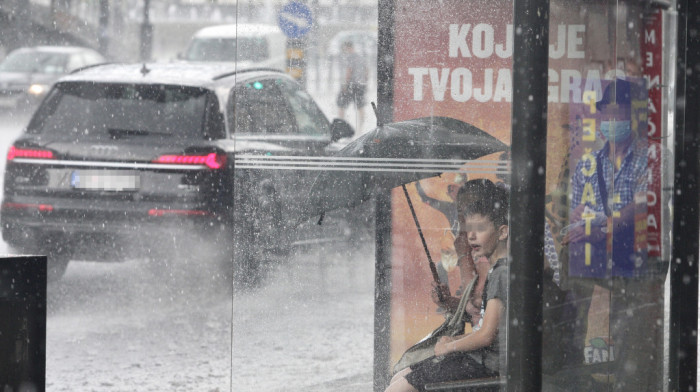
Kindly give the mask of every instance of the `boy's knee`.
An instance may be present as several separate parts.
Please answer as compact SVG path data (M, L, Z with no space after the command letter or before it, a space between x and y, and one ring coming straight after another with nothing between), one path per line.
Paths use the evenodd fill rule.
M406 368L396 373L392 378L390 382L390 384L395 382L400 379L404 377L409 373L411 372L411 369L410 368Z
M411 385L405 378L401 377L396 381L391 383L385 390L385 392L417 392L418 390Z

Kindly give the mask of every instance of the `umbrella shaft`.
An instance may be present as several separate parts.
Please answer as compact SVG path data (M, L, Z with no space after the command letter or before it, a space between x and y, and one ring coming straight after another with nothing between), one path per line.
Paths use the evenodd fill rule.
M418 231L423 247L428 259L431 272L433 276L434 281L439 284L440 280L438 274L435 264L431 256L420 225L416 214L411 200L406 187L405 184L402 187L412 215L414 221ZM438 289L438 295L442 294Z

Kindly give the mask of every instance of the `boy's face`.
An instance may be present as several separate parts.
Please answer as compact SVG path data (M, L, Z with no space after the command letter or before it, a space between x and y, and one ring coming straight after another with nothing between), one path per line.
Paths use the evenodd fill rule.
M483 256L489 258L497 248L500 241L507 239L507 226L496 227L489 217L479 214L469 214L464 219L464 226L463 230L467 232L468 240L471 248L472 256L475 259Z

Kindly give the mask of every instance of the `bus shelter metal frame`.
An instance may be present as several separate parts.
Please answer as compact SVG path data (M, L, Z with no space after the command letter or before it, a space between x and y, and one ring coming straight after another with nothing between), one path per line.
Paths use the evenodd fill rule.
M518 263L511 263L508 345L507 391L536 391L542 389L542 307L545 187L546 171L547 102L549 31L549 0L514 0L514 31L512 128L518 127L518 132L512 132L511 198L518 201L519 208L511 210L510 241L511 254L519 254ZM680 0L676 3L678 19L675 122L675 163L672 256L670 272L670 316L667 391L693 391L697 385L698 286L698 238L700 234L700 196L699 192L700 156L700 36L700 6L692 0ZM387 194L377 197L377 250L375 320L375 347L389 347L389 318L391 287L391 232L390 199ZM384 123L392 122L394 78L394 24L395 0L379 0L378 117ZM382 390L385 384L375 381L390 378L386 365L389 359L387 350L376 350L374 391ZM649 1L649 7L670 6L667 2Z
M697 33L700 26L700 6L695 0L679 0L677 4L678 22L676 80L675 130L674 135L675 158L674 167L675 171L673 201L673 230L670 275L670 292L669 367L668 391L689 391L697 389L698 279L698 242L700 219L699 211L700 203L698 176L700 172L700 60L700 37Z
M512 169L511 178L511 200L516 200L520 208L510 208L510 253L519 255L518 261L510 264L510 279L508 313L507 364L506 390L511 391L537 391L542 389L542 330L544 219L547 143L547 101L549 46L549 0L514 0L513 66L511 144ZM512 132L516 127L519 132Z

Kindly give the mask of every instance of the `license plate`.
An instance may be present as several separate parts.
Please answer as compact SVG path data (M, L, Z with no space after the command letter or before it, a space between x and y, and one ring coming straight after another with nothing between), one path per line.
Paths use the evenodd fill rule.
M93 170L77 170L72 172L71 177L71 186L76 189L113 191L134 191L139 189L140 185L140 178L136 172L130 171L115 171Z

